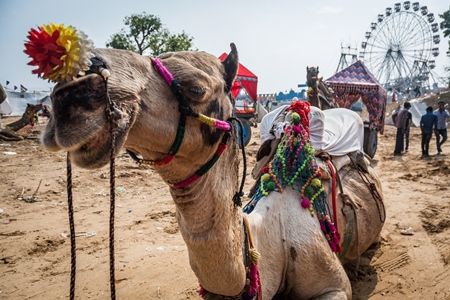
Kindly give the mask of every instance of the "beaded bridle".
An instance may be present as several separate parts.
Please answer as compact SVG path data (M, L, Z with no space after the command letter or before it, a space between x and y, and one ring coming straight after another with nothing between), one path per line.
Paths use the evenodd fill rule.
M165 165L171 162L177 153L180 147L184 137L187 116L193 116L201 122L210 126L221 130L225 132L221 142L213 157L202 167L190 177L178 183L169 183L170 186L176 188L183 188L194 182L207 172L216 162L222 154L227 148L226 144L230 135L231 123L212 118L196 112L191 108L182 93L181 86L180 84L167 69L157 57L156 59L152 59L152 64L161 75L169 86L172 92L176 97L178 101L178 108L180 115L176 136L168 154L164 158L157 160L149 160L140 158L133 152L127 149L128 154L139 164L143 164L159 166Z
M170 88L172 92L176 97L178 101L178 108L180 115L176 136L168 154L164 158L157 160L150 160L141 158L134 152L128 149L127 152L133 160L140 164L144 164L158 166L162 166L168 164L173 160L179 149L183 140L185 134L186 122L187 117L191 116L203 123L211 127L224 131L222 139L213 157L204 165L188 178L180 182L174 183L167 183L174 188L183 188L196 181L202 176L216 163L227 147L227 143L230 133L232 127L230 122L235 121L240 128L240 136L239 134L244 166L243 177L241 181L240 190L233 196L233 201L236 206L242 206L241 198L243 195L243 186L245 182L246 168L246 162L243 137L243 127L239 119L232 117L225 121L220 120L203 115L194 111L186 100L182 92L181 85L173 76L170 72L162 63L159 58L152 59L152 64L161 75ZM233 99L229 90L227 95L233 104Z

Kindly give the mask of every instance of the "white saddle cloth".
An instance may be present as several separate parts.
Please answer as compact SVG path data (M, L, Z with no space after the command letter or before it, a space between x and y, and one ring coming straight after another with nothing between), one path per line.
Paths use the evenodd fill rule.
M322 151L334 156L340 156L358 150L363 151L364 133L364 125L360 116L356 113L348 109L342 108L331 109L323 111L315 107L311 107L309 115L310 123L310 138L312 146L316 151ZM266 140L271 140L276 138L270 131L277 126L277 120L279 126L283 126L287 122L290 115L286 115L285 112L288 106L286 105L280 107L266 115L261 122L260 127L260 132L261 146ZM285 118L280 117L285 113Z
M336 108L323 111L324 121L323 135L321 139L317 134L313 135L311 132L311 144L315 150L325 152L333 156L341 156L358 150L363 152L364 134L364 125L360 116L353 111L343 108ZM310 126L313 127L315 123L311 123ZM311 122L315 122L312 118Z
M359 115L349 109L339 108L331 109L323 111L315 107L311 107L309 115L310 127L309 126L311 146L316 150L316 153L325 152L334 157L344 156L349 153L357 151L363 151L364 131L364 125ZM287 105L280 107L264 116L260 125L260 133L261 145L268 140L272 140L270 154L257 161L252 171L253 178L256 179L260 176L261 169L265 165L272 159L276 151L277 146L280 140L279 136L276 137L273 133L278 134L280 128L282 129L286 123L290 122L290 114L286 113ZM345 157L342 163L347 164L350 159Z

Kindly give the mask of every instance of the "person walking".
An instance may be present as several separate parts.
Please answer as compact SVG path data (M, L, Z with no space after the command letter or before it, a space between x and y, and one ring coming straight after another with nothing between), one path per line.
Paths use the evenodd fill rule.
M422 135L422 139L421 144L422 154L421 158L424 158L429 157L429 145L431 140L432 134L437 128L437 116L433 113L433 109L430 105L426 108L426 112L425 114L421 116L420 125L420 127Z
M409 143L410 129L412 122L412 113L409 111L408 110L406 121L405 138L405 152L408 152L409 150Z
M434 113L437 117L437 130L435 131L436 139L437 151L437 155L443 154L442 153L442 149L441 147L443 143L447 140L447 131L446 118L450 118L450 114L449 114L448 110L445 109L445 102L441 101L437 104L439 104L439 108L434 111ZM442 135L442 139L441 141L441 137Z
M394 156L397 156L402 155L402 152L404 148L404 141L407 124L407 119L409 110L411 106L412 105L408 102L404 102L403 108L398 111L397 111L392 115L392 119L396 128L397 128L396 136L396 140L394 152Z

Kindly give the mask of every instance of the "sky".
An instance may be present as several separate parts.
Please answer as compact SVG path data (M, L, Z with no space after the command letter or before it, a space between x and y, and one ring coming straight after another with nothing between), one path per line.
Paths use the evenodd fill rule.
M231 41L236 44L239 54L240 62L258 76L258 93L275 93L298 89L298 84L304 84L306 80L306 67L319 66L320 74L325 80L333 75L338 67L341 54L341 47L358 49L358 54L365 34L380 13L384 13L386 7L393 7L397 1L335 0L310 1L298 0L238 0L219 1L209 0L152 0L148 1L128 0L55 1L43 0L0 0L0 82L4 87L9 80L8 88L23 85L29 90L49 90L55 85L32 74L33 67L26 65L30 60L23 51L29 30L50 23L70 25L76 27L87 34L97 48L103 48L112 35L125 27L124 18L133 14L147 13L159 17L166 28L172 33L179 33L183 31L194 38L194 47L199 50L208 52L216 56L229 51ZM448 48L448 38L444 38L440 31L441 38L435 71L440 76L444 75L444 67L450 65L450 59L445 55ZM429 12L433 12L437 23L443 20L438 16L450 8L448 2L443 0L428 0L418 2L428 7Z

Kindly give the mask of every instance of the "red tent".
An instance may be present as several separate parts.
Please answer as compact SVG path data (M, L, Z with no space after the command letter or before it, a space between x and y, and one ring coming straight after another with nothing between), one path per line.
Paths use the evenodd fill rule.
M242 88L246 90L251 99L255 102L257 101L257 84L258 80L257 76L248 69L243 65L239 63L238 71L236 79L233 84L231 91L234 97L236 98ZM229 54L224 53L218 58L223 62Z

